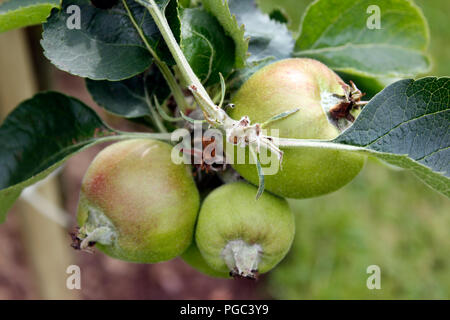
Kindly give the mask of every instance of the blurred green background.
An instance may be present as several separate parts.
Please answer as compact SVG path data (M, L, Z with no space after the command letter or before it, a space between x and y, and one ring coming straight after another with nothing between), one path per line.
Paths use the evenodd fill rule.
M316 199L290 202L296 213L297 236L290 254L268 277L267 287L272 297L280 299L450 299L450 201L423 184L409 172L393 170L375 160L369 160L363 172L349 185L336 193ZM450 54L450 30L448 20L450 1L434 0L415 0L422 9L430 25L430 50L434 63L430 75L450 75L450 65L448 61ZM259 0L261 6L267 13L279 6L286 7L291 16L290 29L296 33L304 9L311 0ZM366 268L371 265L378 265L381 269L381 290L369 290L366 286L367 277Z

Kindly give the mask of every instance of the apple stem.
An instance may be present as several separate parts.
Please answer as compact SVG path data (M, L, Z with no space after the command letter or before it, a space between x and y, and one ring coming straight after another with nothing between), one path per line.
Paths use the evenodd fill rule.
M143 31L136 20L131 11L126 1L122 0L123 5L125 8L131 21L149 52L150 52L157 66L161 72L171 90L175 100L180 109L184 112L192 108L186 101L185 97L173 74L167 64L163 62L152 48L147 39Z
M262 248L259 244L255 244L251 245L242 240L234 240L228 242L222 252L222 256L227 266L230 270L230 274L233 276L237 276L252 279L256 279L256 274L258 270L258 265L261 258Z
M267 137L261 134L261 124L251 124L247 116L239 121L229 117L222 107L223 99L226 90L225 85L225 81L220 73L222 89L222 97L220 105L216 105L199 79L188 62L173 33L163 12L154 0L135 0L140 4L146 7L152 17L167 45L171 53L184 80L189 84L188 88L191 92L204 114L205 118L211 126L218 128L226 132L228 142L239 146L255 148L258 154L261 146L275 153L281 161L283 153L278 147L273 144L271 137ZM263 172L257 167L260 181L264 181ZM265 186L261 183L257 197L261 194Z
M214 103L191 67L180 47L170 27L164 14L154 0L135 0L140 4L146 7L151 15L167 45L183 77L189 84L189 90L191 90L201 107L207 117L220 120L224 120L220 117L224 115L219 112L222 111Z

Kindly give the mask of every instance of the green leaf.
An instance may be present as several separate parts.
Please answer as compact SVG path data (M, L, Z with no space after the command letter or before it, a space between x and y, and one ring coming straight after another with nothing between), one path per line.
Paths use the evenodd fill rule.
M94 111L78 100L56 92L40 93L19 105L6 119L0 127L0 222L4 221L7 213L24 188L43 179L58 167L70 156L115 134L115 132L104 124Z
M96 80L109 80L116 81L130 78L146 70L152 64L152 57L132 23L122 2L108 10L100 9L93 6L89 0L64 0L60 11L54 10L44 27L43 38L41 42L46 57L55 65L62 70L79 76ZM167 62L171 62L173 58L169 55L165 44L157 27L146 9L132 0L127 0L127 4L136 20L141 27L151 47L159 57ZM68 29L67 20L70 15L66 13L66 8L71 5L78 5L81 10L81 29ZM168 0L159 0L158 4L164 7L168 4Z
M250 37L249 48L250 57L246 60L250 63L265 60L271 57L275 60L279 60L291 57L294 46L294 41L291 34L288 30L285 24L272 20L268 15L261 12L257 7L254 0L229 0L229 7L231 11L236 17L238 22L245 25L245 37Z
M291 57L294 46L294 39L284 24L271 20L269 16L258 10L254 3L254 0L230 0L229 3L231 10L239 22L245 23L245 36L249 38L249 49L250 57L248 58L246 67L234 73L228 84L229 88L236 90L256 72L265 66L278 60Z
M232 71L235 61L235 44L232 38L228 37L219 23L214 16L199 8L194 9L181 9L180 12L182 30L181 41L181 47L186 58L196 74L202 82L207 85L212 85L220 82L219 72L226 76Z
M233 96L239 88L255 73L262 68L267 65L274 62L274 57L268 57L267 59L251 63L247 67L243 69L238 70L234 72L227 83L227 88L231 90Z
M442 78L428 77L416 81L412 80L405 80L399 81L389 86L376 96L363 110L353 125L336 139L335 142L364 148L367 153L396 166L411 170L426 183L435 189L450 197L450 93L450 78Z
M108 81L106 80L98 81L86 79L86 85L95 102L107 111L118 116L132 119L151 115L146 99L145 90L145 85L147 85L147 89L150 97L156 95L161 103L170 95L170 91L164 78L157 68L153 67L148 74L141 74L132 78L120 81Z
M427 23L420 9L410 0L341 0L317 0L309 6L303 18L300 35L297 41L295 56L300 57L310 57L321 61L333 69L338 71L365 76L378 76L395 77L412 76L428 71L431 62L425 52L427 48L429 39ZM377 5L380 9L381 29L368 29L367 24L371 22L372 11L367 12L370 5Z
M220 23L225 31L227 35L233 39L235 44L235 68L241 68L245 67L246 63L248 47L248 39L244 36L245 31L244 26L239 24L235 17L231 13L227 3L230 1L224 0L202 0L203 5L205 9L213 15Z
M52 8L59 7L60 1L58 0L10 0L0 4L0 33L3 32L14 29L43 23L49 15Z
M293 32L297 32L300 24L302 15L307 7L313 0L257 0L257 2L262 11L266 13L271 14L278 10L288 17L288 28Z

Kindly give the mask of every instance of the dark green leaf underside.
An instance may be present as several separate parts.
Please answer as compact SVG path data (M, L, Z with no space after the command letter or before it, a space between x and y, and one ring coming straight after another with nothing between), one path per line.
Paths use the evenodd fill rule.
M107 111L118 116L129 118L138 118L151 115L143 86L147 85L149 97L156 95L161 103L169 96L170 90L160 72L154 66L148 74L142 74L126 80L118 81L109 81L105 80L101 81L86 79L86 84L89 91L95 101Z
M247 61L251 63L263 60L271 57L277 60L291 57L294 46L294 41L291 34L287 29L286 25L270 19L268 15L261 12L256 5L254 0L229 0L229 6L231 11L236 17L239 24L244 24L245 28L245 37L250 38L249 47L249 52L250 56Z
M423 180L436 189L450 197L450 107L450 78L440 78L428 77L418 80L405 80L399 81L389 86L376 96L371 101L363 110L353 125L335 140L336 142L365 148L376 156L392 164L405 168L412 169Z
M229 0L230 9L235 16L238 22L245 25L245 36L249 38L249 55L246 67L235 73L228 86L235 90L237 89L256 72L265 66L278 60L291 57L294 46L294 41L291 34L287 29L286 25L270 19L270 17L260 11L253 0Z
M95 112L78 100L56 92L40 93L32 98L20 104L6 119L0 127L0 222L4 221L7 212L24 188L41 180L54 170L71 155L91 145L100 141L102 137L113 135L113 131L104 125Z
M63 2L61 11L54 10L44 27L42 44L46 57L60 69L79 76L96 80L111 80L115 81L129 78L143 72L152 64L152 57L136 30L129 17L126 10L121 1L110 10L99 9L93 6L89 0L71 0ZM147 9L133 1L127 0L128 6L137 22L143 30L150 45L160 58L172 61L171 57L167 58L166 48L159 32ZM66 13L66 8L71 5L76 5L80 7L81 13L81 30L69 29L66 23L70 15ZM167 5L167 0L160 0L160 1Z

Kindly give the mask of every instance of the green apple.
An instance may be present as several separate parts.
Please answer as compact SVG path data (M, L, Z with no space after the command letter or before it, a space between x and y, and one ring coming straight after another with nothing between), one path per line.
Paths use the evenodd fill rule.
M171 259L183 253L192 243L194 228L200 204L198 191L191 175L190 166L174 164L171 160L172 147L168 144L153 140L137 139L116 143L101 151L90 166L83 180L77 217L80 227L78 238L81 242L81 248L85 249L95 244L97 248L112 257L132 262L147 263L154 263Z
M188 264L193 268L202 273L212 277L221 278L230 278L230 272L220 272L215 270L208 265L198 249L198 248L194 241L191 246L182 254L181 258Z
M267 66L255 73L240 89L233 100L235 106L230 112L231 117L238 120L248 115L252 123L263 123L277 115L297 109L298 111L285 118L273 122L267 126L269 135L272 129L279 129L279 137L286 138L331 140L335 138L351 124L351 120L358 114L358 110L354 109L346 113L336 108L350 93L351 87L346 85L333 71L323 64L315 60L309 59L286 59ZM308 198L323 195L339 189L351 181L360 172L365 162L365 157L346 151L311 148L285 149L282 166L276 175L269 175L265 177L265 185L266 189L280 196L291 198ZM246 179L254 184L258 184L258 177L255 164L235 164L234 168Z
M206 197L199 214L196 230L196 243L201 254L207 264L213 269L221 273L231 273L231 275L249 278L255 278L257 273L265 273L275 267L285 256L289 250L295 234L295 224L293 214L286 200L266 192L256 201L255 196L258 188L245 182L238 182L225 185L215 190Z

